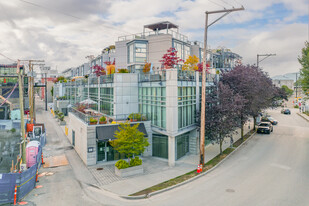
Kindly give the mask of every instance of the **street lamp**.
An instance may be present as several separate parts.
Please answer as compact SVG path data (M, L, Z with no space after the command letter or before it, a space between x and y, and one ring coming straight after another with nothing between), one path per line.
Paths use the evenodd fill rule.
M202 81L202 94L201 111L200 140L200 164L204 165L205 161L204 162L205 154L205 121L206 101L206 67L207 47L207 37L208 27L209 27L230 13L234 11L237 11L244 10L243 6L240 8L226 9L222 10L212 11L206 11L205 27L204 40L204 49L203 60ZM214 14L216 13L224 13L224 14L208 25L208 14Z
M276 56L276 54L257 54L257 67L259 67L259 62L260 62L271 56ZM259 57L265 57L263 59L259 60Z

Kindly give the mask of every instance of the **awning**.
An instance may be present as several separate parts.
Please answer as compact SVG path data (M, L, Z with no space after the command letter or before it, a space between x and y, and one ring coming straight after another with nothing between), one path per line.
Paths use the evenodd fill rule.
M106 141L110 139L112 140L116 138L114 136L116 131L120 131L118 129L119 125L115 125L113 124L111 125L101 126L97 126L96 129L96 137L97 139L102 141ZM148 136L144 123L140 123L138 127L138 130L143 133L146 137ZM132 123L130 124L131 126L135 124L137 123Z

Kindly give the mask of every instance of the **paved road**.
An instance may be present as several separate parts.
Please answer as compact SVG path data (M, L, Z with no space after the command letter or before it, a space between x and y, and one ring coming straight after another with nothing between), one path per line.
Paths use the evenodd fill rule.
M97 205L95 200L93 200L86 195L84 189L90 186L84 183L85 182L92 184L97 183L85 168L75 151L70 145L62 130L57 126L57 122L53 118L49 111L45 111L43 102L37 98L36 102L37 122L40 123L44 122L46 127L47 135L47 143L43 150L44 154L44 157L61 155L65 154L70 164L70 165L53 168L41 168L39 173L46 172L51 172L55 175L40 177L38 185L43 185L43 188L35 189L26 196L25 200L31 205L57 206L66 205Z
M136 201L122 201L117 199L105 198L106 193L100 193L98 190L91 188L90 196L96 197L99 202L114 205L189 205L194 206L202 205L219 206L223 205L236 206L246 206L250 205L259 206L304 206L309 205L309 131L309 123L304 120L296 114L296 110L292 110L292 115L286 115L280 114L280 110L275 110L268 112L274 117L279 120L279 125L275 126L274 131L271 135L264 135L260 134L256 135L245 145L214 171L199 179L190 183L170 191L152 197L146 200Z
M58 168L56 172L62 173L64 176L55 175L55 179L48 180L41 178L44 185L44 192L36 197L33 196L40 191L31 192L28 199L38 205L144 205L188 205L195 206L202 205L219 206L223 205L236 206L246 206L250 205L259 206L288 206L309 205L309 123L297 115L296 111L292 111L292 115L286 115L280 114L280 110L269 111L275 119L279 120L279 125L274 127L274 132L270 135L264 135L260 134L256 135L239 150L215 170L199 179L170 191L154 196L148 199L138 200L126 200L121 198L114 194L83 183L95 181L87 178L88 174L87 171L77 171L78 165L81 164L73 150L62 150L67 156L71 165ZM69 145L62 140L55 140L54 147L58 147L62 148ZM51 121L47 123L51 130L54 123Z

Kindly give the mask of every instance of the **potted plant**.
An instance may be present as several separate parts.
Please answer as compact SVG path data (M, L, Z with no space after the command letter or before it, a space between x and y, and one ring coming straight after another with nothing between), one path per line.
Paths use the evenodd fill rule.
M91 126L92 125L96 125L98 121L96 118L91 117L89 120Z
M130 120L130 122L136 122L137 121L136 116L136 114L135 113L131 113L128 117Z
M99 122L99 124L106 124L107 123L106 118L107 117L104 116L100 117Z
M61 111L58 115L58 119L60 120L60 125L65 125L66 123L64 120L64 115Z

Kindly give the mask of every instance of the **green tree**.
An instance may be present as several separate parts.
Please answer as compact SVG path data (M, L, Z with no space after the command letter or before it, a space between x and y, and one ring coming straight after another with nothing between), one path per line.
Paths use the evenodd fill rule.
M293 90L289 88L285 85L281 85L283 86L281 87L285 92L288 97L289 97L293 94Z
M302 52L301 56L298 57L298 60L302 67L300 71L300 83L302 87L304 92L308 95L309 87L309 42L307 41L305 42L305 46L302 50Z
M134 155L138 155L144 152L145 148L149 145L148 140L144 137L144 133L140 132L138 129L139 124L136 124L132 126L128 123L121 123L118 129L120 131L116 131L114 135L116 139L111 141L110 142L114 149L121 153L125 154L128 158L128 162L130 162L130 158Z

